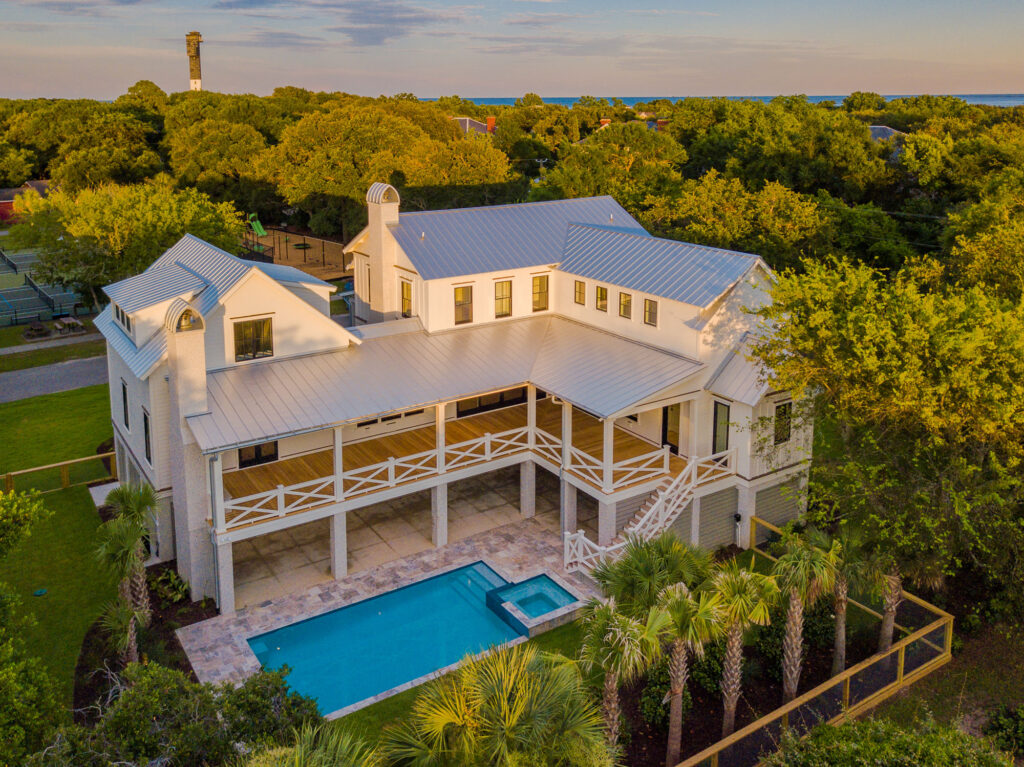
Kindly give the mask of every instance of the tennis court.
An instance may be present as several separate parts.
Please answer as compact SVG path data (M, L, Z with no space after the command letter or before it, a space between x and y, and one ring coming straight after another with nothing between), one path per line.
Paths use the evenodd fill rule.
M37 251L31 250L9 251L0 248L0 262L18 274L31 272L32 268L38 259Z

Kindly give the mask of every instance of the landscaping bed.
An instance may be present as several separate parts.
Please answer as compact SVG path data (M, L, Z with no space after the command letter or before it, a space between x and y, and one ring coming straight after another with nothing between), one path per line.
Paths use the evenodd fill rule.
M177 602L170 601L156 584L161 575L175 569L175 561L153 565L146 571L152 609L152 617L150 625L139 630L139 647L140 659L182 671L192 679L198 681L175 632L179 628L216 616L217 610L213 600L207 599L200 602L191 602L187 597ZM108 689L107 671L120 670L120 662L116 653L111 650L100 620L95 620L86 632L75 669L73 703L75 721L88 724L96 703L104 699Z

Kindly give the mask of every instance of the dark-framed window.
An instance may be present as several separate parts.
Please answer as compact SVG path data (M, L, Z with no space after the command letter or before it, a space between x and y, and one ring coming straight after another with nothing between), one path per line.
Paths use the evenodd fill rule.
M239 468L244 468L274 461L278 459L278 445L277 441L272 441L238 449L238 462Z
M146 460L152 465L151 427L150 414L143 408L144 451Z
M473 318L472 293L472 286L460 286L454 288L454 306L455 314L454 323L457 325L472 322Z
M406 280L400 280L401 312L401 316L407 318L412 316L412 283Z
M619 316L627 319L631 319L632 309L632 303L631 294L623 292L619 292Z
M533 277L532 283L533 293L533 312L547 310L549 305L549 293L548 289L549 279L548 275L539 275Z
M656 300L648 299L644 299L644 323L651 326L657 326L658 322L658 304Z
M774 415L774 444L777 445L783 444L789 441L791 437L792 427L792 402L785 402L776 405Z
M122 402L123 423L126 429L130 430L129 407L128 387L126 383L122 378L121 382Z
M729 437L730 405L716 401L714 405L713 415L712 454L716 454L728 450L729 446Z
M607 287L601 286L596 286L595 297L595 308L600 311L607 311L608 297L608 291Z
M519 404L525 403L527 398L527 391L525 386L461 400L456 403L457 418Z
M502 318L512 316L512 280L500 280L495 283L495 318Z
M234 322L235 362L273 357L272 318L259 319Z
M577 305L585 305L586 301L585 295L586 291L586 286L584 281L576 280L574 283L574 300Z

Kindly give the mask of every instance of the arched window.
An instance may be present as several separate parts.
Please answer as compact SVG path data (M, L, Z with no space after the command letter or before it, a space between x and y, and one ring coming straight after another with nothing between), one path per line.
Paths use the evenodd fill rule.
M203 329L203 324L202 319L194 312L189 308L180 315L176 325L176 331L180 332L194 330Z

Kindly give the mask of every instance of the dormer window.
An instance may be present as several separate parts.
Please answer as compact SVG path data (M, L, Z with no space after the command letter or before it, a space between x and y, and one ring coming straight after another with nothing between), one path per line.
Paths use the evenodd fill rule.
M259 319L234 322L235 358L237 362L273 357L272 318Z
M125 312L117 304L113 304L113 309L115 318L125 331L130 335L132 331L132 325L130 316Z
M176 324L176 332L183 332L202 329L203 327L202 319L196 313L187 308L180 316Z

